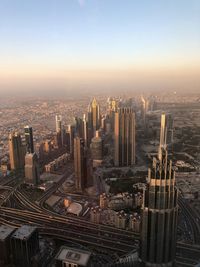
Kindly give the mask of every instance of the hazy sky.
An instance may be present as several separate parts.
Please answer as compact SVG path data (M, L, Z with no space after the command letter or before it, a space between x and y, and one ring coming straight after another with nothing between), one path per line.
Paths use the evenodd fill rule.
M0 93L21 90L46 89L51 88L67 90L73 89L92 88L139 88L143 90L164 88L181 89L200 89L200 0L195 0L0 0Z

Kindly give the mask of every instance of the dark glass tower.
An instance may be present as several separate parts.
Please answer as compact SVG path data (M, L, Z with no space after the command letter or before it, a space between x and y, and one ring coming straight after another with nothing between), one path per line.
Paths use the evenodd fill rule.
M174 266L176 246L177 217L178 213L177 199L178 195L177 189L175 186L175 173L172 165L172 161L168 160L167 149L162 148L158 158L154 158L152 169L149 169L148 176L148 184L144 192L144 198L142 210L141 244L140 257L143 263L143 266Z
M32 127L27 126L25 127L24 128L25 135L26 147L26 152L29 153L34 153L34 149L33 138L33 132Z
M115 166L131 166L135 164L135 114L133 109L131 108L126 107L124 108L118 108L117 112L115 112L114 138L115 152L114 156Z
M76 183L76 189L79 191L83 191L86 185L87 175L87 167L86 165L87 163L85 155L84 145L84 141L83 139L79 137L75 137L74 140L74 164Z

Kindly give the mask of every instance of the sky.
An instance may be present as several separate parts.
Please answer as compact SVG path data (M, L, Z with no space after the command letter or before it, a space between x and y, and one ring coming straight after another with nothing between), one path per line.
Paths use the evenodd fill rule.
M165 89L180 90L200 90L200 0L195 0L0 0L0 95L21 92L36 92L64 90L77 92L89 89L94 90L108 90L113 89L124 90L128 89L151 90L161 90Z

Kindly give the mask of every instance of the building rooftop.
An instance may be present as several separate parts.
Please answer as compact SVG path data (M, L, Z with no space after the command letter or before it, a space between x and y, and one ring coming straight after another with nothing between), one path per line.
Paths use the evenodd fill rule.
M80 204L76 202L72 202L69 206L67 210L67 212L74 214L78 216L79 216L82 211L82 207L81 204Z
M37 227L27 225L23 225L13 233L12 238L24 240L28 239L37 228Z
M79 266L87 266L91 255L92 254L88 251L86 251L78 249L68 247L64 246L62 246L59 251L57 255L56 256L56 260L59 260L65 262L77 264Z
M1 225L0 228L0 240L3 241L9 236L12 234L15 229L15 228L10 227L5 225Z

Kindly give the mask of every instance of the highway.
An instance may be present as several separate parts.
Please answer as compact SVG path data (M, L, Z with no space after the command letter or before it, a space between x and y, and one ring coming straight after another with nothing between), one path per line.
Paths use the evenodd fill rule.
M43 204L61 185L67 178L66 172L58 182L53 184L40 198L36 203L32 202L18 185L13 188L6 188L10 190L8 197L14 207L10 208L6 207L0 207L1 222L5 224L11 225L16 227L21 224L28 224L35 225L38 227L41 234L55 237L55 238L79 243L90 247L99 251L109 252L115 253L120 256L128 253L136 248L135 243L135 238L139 239L137 234L136 237L133 232L124 230L109 226L97 224L87 221L82 218L73 216L66 216L60 215L45 208ZM69 173L69 179L72 174L73 173Z
M130 232L126 231L126 235L120 231L114 228L115 231L102 230L98 225L92 225L96 227L87 226L87 222L84 222L84 225L73 221L73 218L63 218L59 216L53 216L30 211L26 211L1 207L0 210L1 217L8 222L14 222L18 224L23 224L27 223L32 224L38 226L40 231L45 235L54 236L60 239L66 240L70 240L82 244L86 244L94 248L105 249L116 253L119 255L123 255L128 253L135 248L134 243L134 238L130 234Z
M126 255L138 247L137 243L135 241L139 239L139 234L135 234L131 231L124 230L109 226L100 224L96 224L79 217L65 215L60 215L55 212L49 210L44 207L44 203L61 185L67 178L65 173L58 182L53 184L40 198L36 203L31 201L26 194L20 187L19 185L12 187L4 185L0 186L0 189L6 190L9 192L7 196L2 199L3 202L9 201L14 203L14 208L11 208L0 206L0 223L18 227L22 224L29 224L37 226L41 235L52 237L57 239L79 243L99 252L109 253L115 253L119 256ZM189 246L183 243L177 243L177 260L178 266L195 266L191 264L198 262L197 259L188 259L184 257L190 253L192 253L199 256L200 248L198 244L200 244L200 228L199 224L200 220L199 216L192 208L189 203L180 197L179 200L179 205L182 211L186 221L190 229L193 243L197 245L189 244ZM71 177L72 173L68 173Z
M191 236L194 244L200 244L200 218L199 214L197 214L195 210L191 207L189 203L180 196L178 200L179 207L180 207L182 212L184 215L186 221L188 225L191 230Z

